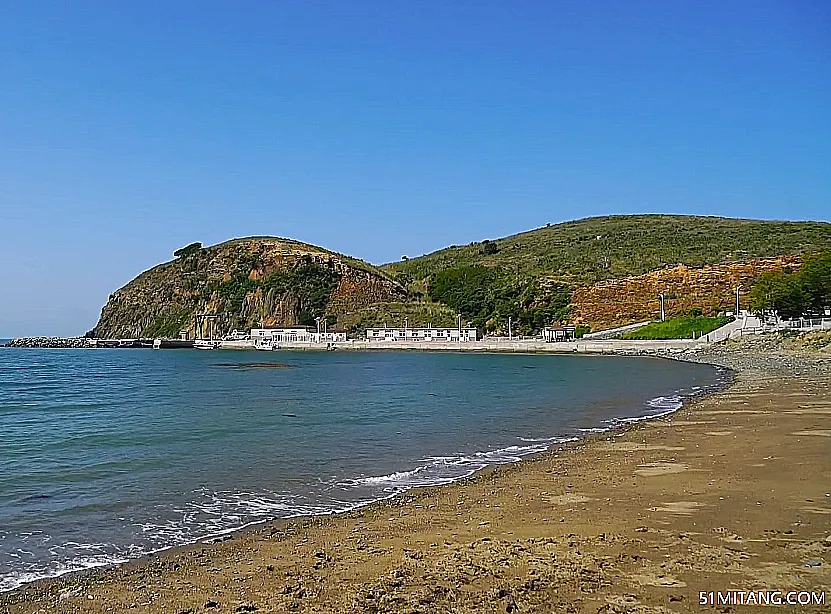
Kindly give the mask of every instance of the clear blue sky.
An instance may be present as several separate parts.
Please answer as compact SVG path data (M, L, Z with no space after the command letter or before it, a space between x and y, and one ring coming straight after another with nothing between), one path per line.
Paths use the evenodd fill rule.
M497 237L567 219L610 213L659 212L828 221L831 211L831 8L828 1L596 1L460 2L366 1L173 2L5 2L0 5L0 337L30 334L78 334L92 327L110 292L192 240L210 244L251 233L287 236L380 263L458 243Z

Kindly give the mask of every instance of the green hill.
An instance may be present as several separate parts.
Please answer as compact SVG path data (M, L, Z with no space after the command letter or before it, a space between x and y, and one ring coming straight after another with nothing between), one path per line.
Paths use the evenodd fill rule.
M439 301L489 331L502 331L508 316L512 317L520 333L535 332L545 324L567 317L571 291L578 286L641 274L679 264L694 267L831 249L831 222L787 222L676 215L622 215L590 218L553 225L503 238L450 247L430 254L382 266L390 275L408 288L413 296Z
M495 253L485 253L487 242L478 242L463 246L454 246L406 261L387 264L381 267L396 276L404 274L405 279L420 280L445 269L475 265L506 269L523 276L547 276L572 284L583 284L644 273L671 265L682 264L693 267L754 258L795 254L831 248L831 222L784 222L697 216L662 215L620 215L589 218L552 225L491 241L495 246Z

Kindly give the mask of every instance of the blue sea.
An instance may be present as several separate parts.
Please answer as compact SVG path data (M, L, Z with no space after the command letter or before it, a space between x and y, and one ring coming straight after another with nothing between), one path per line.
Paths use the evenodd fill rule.
M510 463L576 437L678 409L684 399L720 386L726 374L710 366L649 358L397 352L269 352L170 350L46 350L0 348L0 590L9 590L36 579L137 558L148 553L211 538L265 520L349 510L415 487L446 484L489 466Z

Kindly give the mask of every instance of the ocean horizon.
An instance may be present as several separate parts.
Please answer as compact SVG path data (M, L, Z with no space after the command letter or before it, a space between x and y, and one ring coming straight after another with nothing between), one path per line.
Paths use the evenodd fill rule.
M134 559L156 551L197 542L267 520L346 511L419 487L447 484L485 468L512 462L590 433L675 411L685 400L722 386L727 374L713 366L650 358L405 352L293 352L7 349L0 353L0 427L5 434L0 452L0 590L10 590L33 580Z

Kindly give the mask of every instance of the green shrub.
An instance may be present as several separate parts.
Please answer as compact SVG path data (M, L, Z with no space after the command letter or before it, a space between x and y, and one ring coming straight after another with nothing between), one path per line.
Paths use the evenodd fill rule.
M578 326L575 330L575 336L576 338L580 338L587 334L591 332L591 327L587 326Z
M482 246L482 250L483 254L488 255L492 255L498 253L499 251L497 244L488 240L484 240Z

